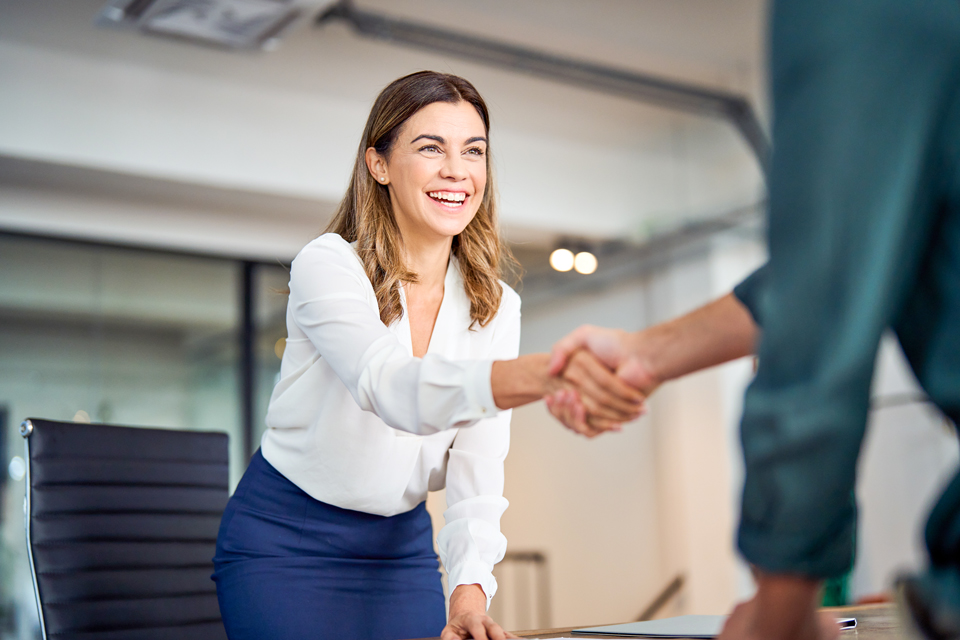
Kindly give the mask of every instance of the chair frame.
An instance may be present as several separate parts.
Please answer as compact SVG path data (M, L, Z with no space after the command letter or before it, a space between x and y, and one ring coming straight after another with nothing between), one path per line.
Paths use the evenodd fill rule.
M34 428L30 419L22 421L19 431L24 440L25 446L25 465L26 469L25 482L24 514L25 530L27 545L27 551L34 594L37 607L42 640L48 640L43 610L40 599L38 582L34 557L31 523L32 519L32 509L30 437Z

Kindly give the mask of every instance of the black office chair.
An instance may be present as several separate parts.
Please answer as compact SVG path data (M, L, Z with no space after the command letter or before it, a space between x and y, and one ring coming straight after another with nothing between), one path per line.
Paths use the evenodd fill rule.
M226 638L211 576L219 520L228 498L228 438L226 434L55 422L31 418L22 423L20 431L26 442L27 475L25 512L28 550L44 640L213 640Z

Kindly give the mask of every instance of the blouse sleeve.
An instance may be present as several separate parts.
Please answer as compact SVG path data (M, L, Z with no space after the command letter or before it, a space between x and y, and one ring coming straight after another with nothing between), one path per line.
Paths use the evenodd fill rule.
M504 476L504 461L508 451L511 411L503 411L494 418L483 421L471 429L459 431L450 450L446 478L446 495L448 508L444 514L446 524L438 533L438 546L442 562L448 573L448 583L451 591L461 584L479 584L486 594L488 607L497 589L497 583L492 573L493 566L502 559L506 550L506 539L500 531L500 517L509 504L503 496ZM519 351L520 325L520 298L510 289L504 286L504 302L500 310L491 357L495 360L515 359Z
M430 353L422 359L413 357L381 321L372 287L357 256L343 239L335 234L325 234L305 247L293 262L291 269L289 303L294 322L313 344L363 410L372 412L391 427L416 434L429 434L453 427L465 427L497 414L490 383L492 360L451 361Z

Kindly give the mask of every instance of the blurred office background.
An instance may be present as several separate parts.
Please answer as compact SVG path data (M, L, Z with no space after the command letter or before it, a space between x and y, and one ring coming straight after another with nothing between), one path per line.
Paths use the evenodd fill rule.
M676 316L722 294L764 260L762 154L731 115L507 68L456 53L366 37L342 18L313 24L331 2L303 1L301 17L254 50L235 50L94 23L123 22L123 4L98 0L0 0L0 594L0 639L36 637L36 618L23 538L23 453L17 426L26 417L225 431L231 435L231 476L235 484L257 442L283 348L286 265L324 226L345 188L360 133L373 98L390 80L415 70L433 69L461 74L476 84L492 109L491 147L501 194L504 233L525 268L522 352L543 351L582 322L636 329ZM634 620L642 614L721 613L752 591L749 573L736 556L733 539L741 474L736 430L742 393L753 372L747 359L664 386L651 401L651 412L621 433L587 441L560 428L540 403L515 411L505 489L511 504L501 523L511 546L493 612L514 629ZM765 3L761 0L489 0L359 0L356 9L447 33L461 34L670 82L746 103L766 128ZM892 340L886 340L878 361L871 426L860 468L859 558L850 582L851 600L882 593L897 572L923 563L919 532L931 497L953 471L958 460L954 430L924 403ZM598 268L590 274L552 270L548 258L557 247L594 254ZM437 523L442 522L443 492L428 501Z

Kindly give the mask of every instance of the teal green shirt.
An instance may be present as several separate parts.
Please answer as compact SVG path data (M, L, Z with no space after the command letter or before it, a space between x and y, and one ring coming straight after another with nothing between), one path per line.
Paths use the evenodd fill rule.
M757 374L746 395L741 431L746 471L738 545L748 561L768 571L822 577L841 575L852 566L856 509L852 498L858 457L865 429L874 363L882 331L892 327L925 393L955 422L960 416L960 3L950 0L915 3L896 0L779 0L772 11L773 155L769 185L769 263L736 289L762 328Z

